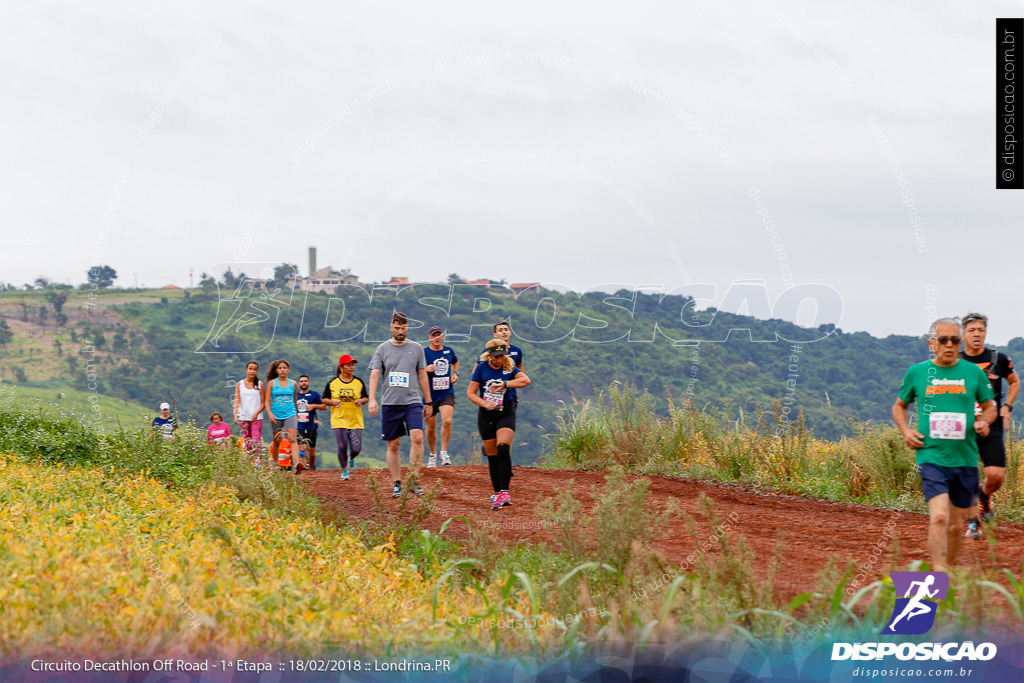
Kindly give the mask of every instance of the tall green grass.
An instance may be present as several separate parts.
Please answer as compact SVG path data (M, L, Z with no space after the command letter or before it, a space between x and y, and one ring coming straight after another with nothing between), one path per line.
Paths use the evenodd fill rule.
M687 400L674 401L670 395L668 415L657 415L652 396L629 385L614 384L593 398L564 405L551 438L551 454L542 462L546 467L606 471L620 468L634 474L696 477L748 484L787 493L910 511L925 512L913 451L905 446L896 426L851 424L853 435L831 442L814 438L801 416L788 420L777 402L768 410L740 417L726 408L707 412ZM1020 440L1007 442L1008 464L1004 485L998 495L998 516L1004 521L1024 521Z
M235 487L241 499L251 499L271 509L308 515L317 513L318 504L294 478L281 474L266 466L255 467L237 447L226 448L207 444L206 430L185 424L178 429L173 440L167 440L147 426L140 429L113 428L110 422L99 424L95 416L87 411L76 411L34 400L24 401L8 387L0 385L0 453L20 456L41 463L101 468L112 473L144 473L174 488L192 489L209 482Z

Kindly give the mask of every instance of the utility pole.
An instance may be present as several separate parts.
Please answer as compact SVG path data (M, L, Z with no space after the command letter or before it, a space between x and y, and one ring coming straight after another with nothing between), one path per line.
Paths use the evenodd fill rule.
M193 280L194 269L191 265L189 270L190 284L190 289L194 288L194 278Z

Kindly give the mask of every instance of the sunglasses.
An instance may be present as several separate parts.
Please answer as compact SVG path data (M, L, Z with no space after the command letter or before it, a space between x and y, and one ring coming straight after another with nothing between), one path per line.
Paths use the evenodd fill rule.
M963 339L959 336L936 336L934 338L939 345L944 345L948 343L951 343L955 345L959 345Z

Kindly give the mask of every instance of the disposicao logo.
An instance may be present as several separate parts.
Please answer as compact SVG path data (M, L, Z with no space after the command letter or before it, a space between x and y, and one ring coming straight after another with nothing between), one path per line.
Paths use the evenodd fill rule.
M949 578L944 572L895 572L890 576L897 596L893 611L885 628L881 631L881 635L922 635L933 627L937 609L937 601L945 599L949 588ZM977 645L970 640L962 643L952 642L897 643L893 642L853 643L833 643L831 660L880 660L892 655L901 660L988 661L997 655L997 646L992 643L981 643Z
M934 624L937 608L937 600L945 600L949 586L949 576L942 572L895 572L890 575L897 595L896 602L889 622L881 634L918 635L926 633Z

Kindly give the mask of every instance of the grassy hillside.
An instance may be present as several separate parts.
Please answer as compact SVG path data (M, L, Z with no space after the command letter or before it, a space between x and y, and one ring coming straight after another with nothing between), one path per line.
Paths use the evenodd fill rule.
M23 386L4 384L6 388L20 405L33 407L50 414L65 412L75 412L83 415L92 412L98 412L104 422L114 428L121 426L133 430L147 424L157 413L157 406L147 407L135 402L103 395L87 393L73 389L61 387L59 383L54 382L51 388L36 386ZM98 407L98 411L92 409L94 405Z
M693 298L620 292L616 296L535 291L516 296L507 289L421 285L400 291L347 287L332 295L260 289L242 283L234 290L113 291L101 293L90 308L87 295L76 291L65 305L67 325L40 322L38 309L47 303L41 293L7 293L0 301L0 316L14 328L15 339L0 351L0 378L11 380L19 369L29 385L78 387L91 367L101 394L124 397L150 407L172 399L183 417L204 424L210 412L229 410L232 387L249 359L260 360L263 370L277 357L291 360L293 377L306 372L318 392L329 379L339 355L349 352L361 361L356 373L368 380L368 360L377 343L387 338L390 311L403 310L414 319L409 337L423 343L427 326L442 323L461 362L465 380L495 321L509 318L533 385L522 392L513 458L522 463L534 462L547 448L561 406L595 395L595 390L617 380L648 390L660 415L668 414L669 396L722 412L741 426L774 401L783 401L792 419L803 412L806 427L824 439L853 434L852 423L890 421L889 410L906 367L927 357L923 338L893 335L883 339L826 326L808 329L779 320L761 320L695 307ZM461 395L456 409L452 450L456 464L467 462L479 449L474 408ZM383 447L376 437L379 421L369 419L364 454L383 460ZM1024 339L1017 338L1006 348L1012 355L1024 351ZM320 442L330 448L331 436L324 430Z

